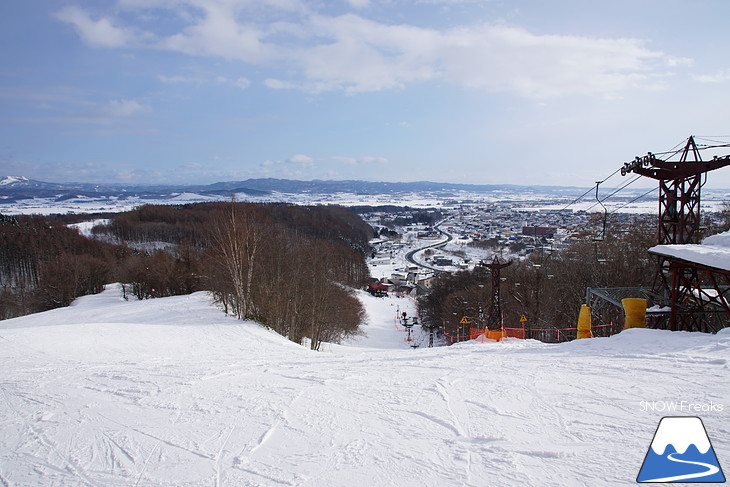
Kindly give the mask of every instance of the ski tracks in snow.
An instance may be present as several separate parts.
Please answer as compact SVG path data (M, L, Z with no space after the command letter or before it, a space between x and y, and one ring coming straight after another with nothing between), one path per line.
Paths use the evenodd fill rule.
M41 423L52 415L34 413L26 414L20 410L12 399L16 399L23 404L23 411L28 410L33 411L32 405L43 404L35 399L29 400L20 394L7 391L5 386L0 383L0 390L7 408L15 418L14 422L16 426L17 435L15 441L16 455L30 457L41 462L44 468L51 472L66 477L70 474L74 479L86 485L94 487L101 485L92 480L87 474L86 470L73 458L70 452L63 453L57 443L49 438L35 423ZM3 484L8 485L9 481L3 477ZM10 431L4 432L7 436Z
M667 356L652 360L633 339L663 337L653 329L632 336L547 346L529 341L482 344L462 344L440 349L388 350L336 347L316 354L256 326L223 317L200 296L158 301L169 304L158 315L153 302L115 303L109 297L85 311L83 301L59 326L64 310L36 318L38 326L6 328L0 341L0 364L7 373L0 382L0 487L67 485L117 487L330 486L473 487L485 485L562 487L633 485L635 476L627 456L645 453L657 415L639 411L639 400L708 398L718 403L730 403L724 336L704 338L703 360L684 360L690 352L672 353L670 348L693 337L666 336ZM715 415L712 440L719 452L727 452L728 430ZM82 311L90 322L73 325Z
M442 377L435 382L435 386L443 401L452 421L454 429L460 439L465 440L471 440L469 411L458 393L458 384L463 383L463 379L456 379L447 383L447 377ZM470 441L461 441L456 448L459 455L456 459L457 463L461 463L463 457L463 481L464 485L472 485L471 481L472 475L472 457L473 453Z
M236 428L235 424L231 428L228 434L223 442L215 460L216 482L216 487L221 487L223 484L224 477L222 473L222 461L226 452L226 447L233 433Z
M138 487L141 481L146 470L150 460L155 452L159 449L161 442L162 441L158 441L150 451L146 458L141 470L138 475L135 482L134 487Z

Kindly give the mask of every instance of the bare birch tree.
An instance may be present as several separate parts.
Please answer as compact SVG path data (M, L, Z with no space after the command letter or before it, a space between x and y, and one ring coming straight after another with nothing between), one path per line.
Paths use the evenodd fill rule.
M213 231L214 247L231 281L233 293L233 306L236 315L239 319L254 318L256 314L252 293L256 261L264 238L266 223L264 218L253 205L232 201L228 210L216 221Z

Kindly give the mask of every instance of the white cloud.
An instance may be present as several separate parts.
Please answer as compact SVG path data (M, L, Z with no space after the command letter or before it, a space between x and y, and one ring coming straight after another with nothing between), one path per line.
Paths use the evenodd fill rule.
M314 159L306 155L302 154L296 154L285 160L280 160L276 161L272 160L267 160L261 163L262 166L274 166L287 165L291 166L312 167L314 166Z
M204 80L198 77L192 77L176 75L172 76L162 75L157 75L158 79L162 82L168 84L200 84L204 82Z
M253 23L239 23L235 2L200 2L196 5L203 14L195 18L193 22L179 32L166 37L160 40L158 47L197 56L210 56L253 63L260 63L270 58L273 53L273 47L260 41L264 34L260 28Z
M264 85L269 88L274 89L297 89L298 85L292 82L284 80L272 78L268 78L264 80Z
M305 79L301 86L311 91L321 91L339 89L349 92L377 91L386 89L401 88L408 83L429 80L438 76L438 61L435 50L439 32L405 25L388 25L372 21L352 14L338 17L312 16L309 21L310 33L326 40L292 52L291 63L299 65Z
M388 159L384 157L379 157L367 156L356 158L352 157L340 156L335 156L330 159L340 164L352 165L353 166L365 164L388 164Z
M381 157L376 157L366 156L360 159L360 161L364 164L386 164L389 162L387 158Z
M42 93L35 93L28 91L13 91L14 99L24 100L43 110L44 116L17 118L17 122L32 123L88 125L98 134L121 133L146 133L147 129L137 124L130 125L123 120L152 111L151 107L135 100L125 99L114 99L105 101L86 99L83 93L61 89L55 89ZM4 94L0 92L0 100Z
M162 82L168 84L195 84L202 85L212 83L226 84L232 86L242 89L246 89L251 85L251 81L244 77L240 77L233 79L223 76L216 76L212 78L208 77L195 77L175 75L171 76L163 75L158 75L157 78Z
M443 29L379 22L351 13L338 16L326 15L297 0L284 0L262 3L251 0L120 0L119 7L138 12L145 8L155 8L177 16L184 25L173 33L141 34L142 29L120 26L122 22L103 17L94 20L88 12L76 7L65 7L57 17L73 25L86 42L107 47L137 45L180 52L194 56L221 58L286 72L287 76L268 77L263 84L274 89L300 89L312 92L339 90L352 93L403 88L409 84L438 79L454 84L488 91L541 99L573 94L583 94L615 97L629 89L660 89L672 70L688 62L648 48L643 40L628 38L602 38L535 34L521 27L499 23L482 23ZM368 0L349 0L353 6L366 7ZM232 83L245 88L250 84L245 77ZM709 76L698 81L713 81Z
M314 160L314 159L308 156L301 154L296 154L288 159L286 162L292 163L296 164L309 165L313 164Z
M102 115L114 117L128 117L151 111L150 107L139 103L133 100L112 100L99 108Z
M701 83L711 83L715 84L718 83L722 83L730 81L730 69L711 74L698 75L692 76L694 80Z
M80 8L72 6L67 6L60 10L56 15L59 20L71 24L75 29L81 38L90 45L113 48L126 46L135 38L135 34L129 29L115 26L112 21L106 18L93 19L89 13Z
M371 3L370 0L347 0L347 3L354 8L359 9L365 8L370 6Z
M349 165L353 166L358 164L358 160L356 158L340 156L335 156L331 158L335 163Z
M350 93L400 88L410 83L442 78L454 84L496 92L511 93L526 97L543 98L579 93L611 96L627 89L660 87L666 69L687 62L647 48L640 39L611 39L550 35L537 35L519 27L497 24L485 24L464 26L442 31L408 25L391 25L375 22L353 14L336 17L313 15L306 21L312 37L310 45L290 51L289 64L298 66L302 76L299 80L279 80L268 85L278 88L295 86L310 91L344 90Z
M240 77L233 81L232 80L233 85L239 88L244 89L248 88L251 84L250 80L244 77Z
M539 36L519 28L503 26L484 26L483 29L463 33L472 47L479 47L482 54L470 56L472 62L463 62L448 66L450 76L461 78L466 85L477 87L483 87L492 91L513 92L523 96L542 98L574 93L589 94L613 94L632 88L656 88L665 68L675 61L662 53L646 49L638 39L603 39L548 35ZM455 58L461 54L471 54L455 46L451 51Z

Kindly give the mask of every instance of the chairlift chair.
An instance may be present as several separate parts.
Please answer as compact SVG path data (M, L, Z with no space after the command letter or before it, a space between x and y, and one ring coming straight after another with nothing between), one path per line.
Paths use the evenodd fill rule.
M597 202L600 204L604 211L602 223L602 228L601 233L597 236L593 238L594 246L594 253L596 262L603 264L607 263L608 259L600 256L598 251L599 243L605 241L607 224L607 209L600 199L599 196L599 186L601 183L601 181L596 181L596 192L595 194Z

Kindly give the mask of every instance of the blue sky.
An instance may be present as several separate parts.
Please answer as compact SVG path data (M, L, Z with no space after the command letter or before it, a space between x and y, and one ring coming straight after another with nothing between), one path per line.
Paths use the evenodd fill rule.
M496 0L93 0L3 0L0 7L0 173L61 182L207 183L260 177L485 183L592 185L638 154L668 150L690 135L730 142L730 35L727 30L730 2L723 0L500 1ZM710 175L711 186L730 187L729 168Z

